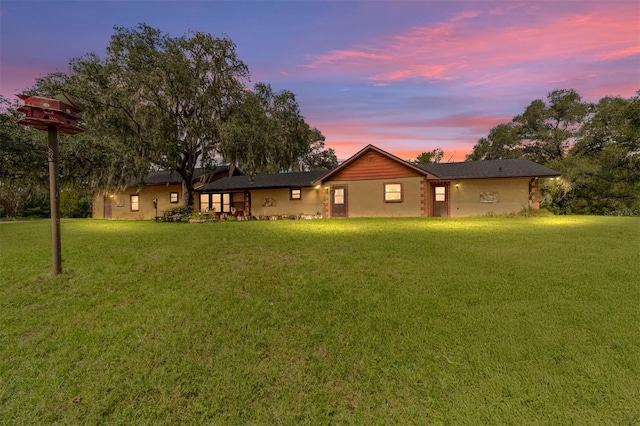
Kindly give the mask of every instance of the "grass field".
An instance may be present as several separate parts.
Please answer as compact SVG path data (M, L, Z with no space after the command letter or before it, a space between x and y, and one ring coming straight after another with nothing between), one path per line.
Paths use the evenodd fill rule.
M487 217L455 220L407 219L234 222L199 224L77 220L62 221L63 274L52 278L49 221L0 223L0 424L640 424L640 223L639 218L593 217L507 218Z

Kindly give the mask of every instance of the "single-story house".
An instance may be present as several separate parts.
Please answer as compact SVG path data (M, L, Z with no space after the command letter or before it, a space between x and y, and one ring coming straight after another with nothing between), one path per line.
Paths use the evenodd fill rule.
M557 172L525 159L519 159L414 165L372 145L368 145L333 170L250 176L236 176L224 178L198 188L199 202L195 209L202 211L214 210L218 213L251 216L321 215L326 218L357 217L427 217L431 216L452 217L513 213L528 208L539 209L539 178L560 176Z
M539 182L541 178L558 177L560 173L525 159L512 159L453 163L413 164L372 145L369 145L332 170L244 176L239 172L230 177L227 169L216 170L216 178L204 182L195 189L194 211L213 212L217 215L230 215L246 217L301 216L318 216L326 218L365 217L455 217L515 213L527 208L539 209ZM181 186L179 180L169 183L166 177L156 184L150 174L143 186L130 187L122 193L100 197L94 196L94 217L141 219L155 218L152 200L157 198L159 213L177 204Z
M130 181L125 189L107 192L94 192L92 198L92 217L108 219L152 219L162 216L166 212L182 205L183 190L181 176L175 171L156 171L150 173L140 182L136 180ZM195 170L193 179L194 187L228 176L230 172L230 165L223 165L209 171L199 168ZM233 174L237 175L242 173L235 167Z

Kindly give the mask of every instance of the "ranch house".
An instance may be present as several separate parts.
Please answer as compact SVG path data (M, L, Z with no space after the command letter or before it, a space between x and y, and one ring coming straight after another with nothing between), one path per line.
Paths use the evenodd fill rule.
M194 210L241 217L258 217L307 216L329 218L368 217L455 217L513 213L529 208L538 210L540 199L539 185L540 179L560 176L558 172L525 159L516 159L415 165L372 145L369 145L332 170L244 176L239 174L229 177L228 171L195 188ZM151 185L143 200L142 195L147 184L135 190L131 187L121 195L105 195L102 200L116 199L123 212L116 214L111 209L111 218L131 218L148 219L156 216L149 203L154 198L165 200L158 204L159 214L174 206L175 194L180 186L179 182L172 184ZM107 217L105 208L94 196L94 217Z

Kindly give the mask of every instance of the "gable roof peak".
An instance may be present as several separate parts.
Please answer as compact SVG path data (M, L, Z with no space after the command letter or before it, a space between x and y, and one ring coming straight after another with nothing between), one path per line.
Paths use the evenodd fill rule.
M337 167L329 171L314 182L314 184L320 184L324 181L338 174L339 173L369 152L374 151L391 160L397 162L421 175L427 175L431 173L427 170L422 169L413 164L375 146L371 144L369 144L343 162Z

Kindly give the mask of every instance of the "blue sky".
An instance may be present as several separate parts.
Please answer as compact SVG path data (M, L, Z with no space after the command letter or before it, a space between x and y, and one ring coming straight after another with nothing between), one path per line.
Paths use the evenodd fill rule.
M241 1L21 1L3 0L0 4L0 94L9 98L34 84L37 77L56 71L67 71L68 60L92 51L102 56L115 26L131 27L144 22L176 37L193 30L228 36L235 42L240 58L248 65L253 81L269 83L277 90L288 89L295 93L308 123L320 129L341 160L370 143L408 160L427 150L442 146L446 159L463 160L479 137L486 136L490 129L522 112L529 103L555 89L576 89L586 100L595 101L606 95L630 97L640 88L640 2L634 1L418 1L385 0L369 1Z

